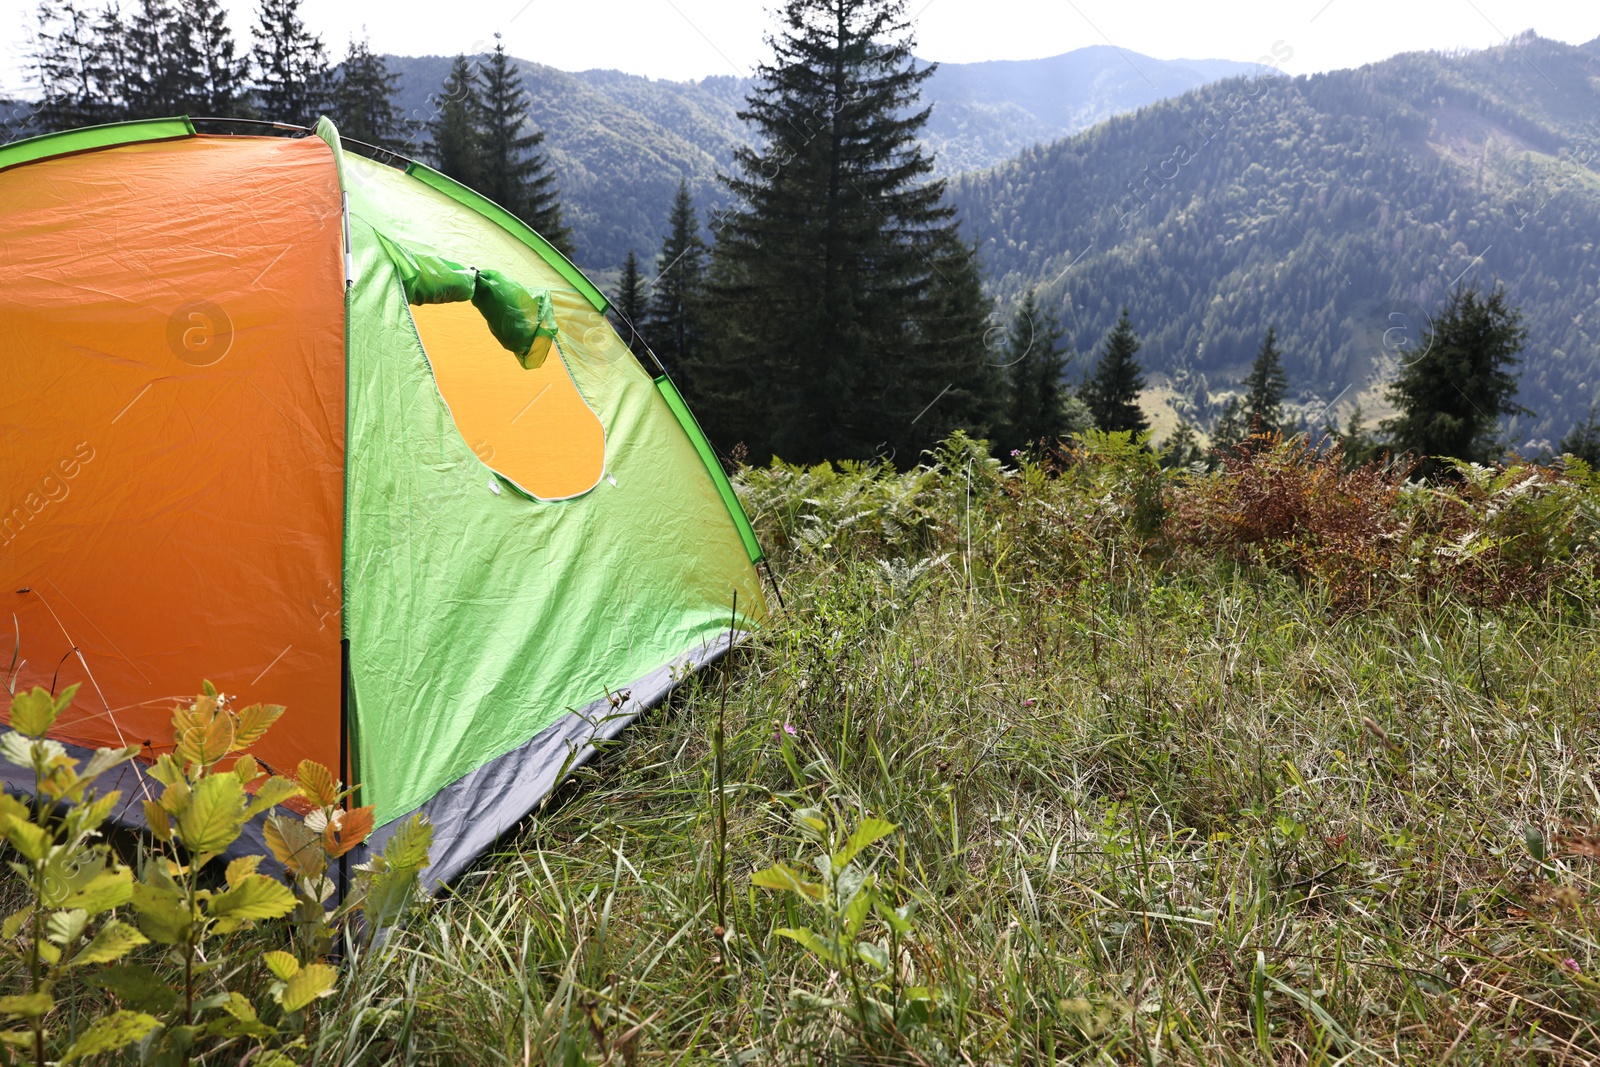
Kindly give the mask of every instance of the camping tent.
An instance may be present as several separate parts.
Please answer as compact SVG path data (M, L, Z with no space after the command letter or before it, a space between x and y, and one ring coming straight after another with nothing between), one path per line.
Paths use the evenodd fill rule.
M416 810L436 825L430 883L450 877L537 803L564 770L764 617L756 538L718 462L670 380L648 374L606 320L607 301L587 278L528 226L485 198L419 163L398 169L346 151L326 118L311 137L199 135L187 118L119 124L38 137L0 149L0 603L20 645L5 674L10 687L84 685L54 735L71 746L140 744L149 759L169 749L172 702L209 679L239 703L282 703L288 710L255 751L267 765L290 772L303 757L341 768L375 810L374 847ZM139 789L124 787L126 821L139 822Z

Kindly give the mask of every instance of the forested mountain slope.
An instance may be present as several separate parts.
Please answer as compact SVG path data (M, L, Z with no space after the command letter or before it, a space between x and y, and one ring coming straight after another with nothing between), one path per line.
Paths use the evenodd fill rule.
M1340 409L1415 348L1428 314L1455 280L1503 283L1526 314L1529 334L1519 400L1537 413L1509 428L1511 445L1554 440L1588 410L1600 362L1600 50L1524 36L1495 49L1463 54L1411 53L1361 68L1299 78L1265 76L1228 79L1114 119L1077 136L1026 151L1010 163L960 179L954 188L969 238L977 238L996 290L1006 297L1038 284L1047 305L1060 308L1074 349L1087 353L1128 305L1144 337L1146 366L1171 375L1189 415L1203 422L1216 411L1215 396L1241 374L1268 323L1276 325L1302 415L1320 421L1319 409L1343 394Z
M715 175L726 170L733 151L748 135L736 116L751 85L748 79L720 75L693 82L662 81L605 69L570 73L527 60L517 61L530 95L530 117L545 132L581 263L604 270L619 265L631 247L647 258L658 249L678 181L687 179L702 213L727 202ZM1255 69L1255 65L1222 60L1158 60L1101 46L1036 60L941 65L925 87L924 102L934 108L925 139L941 174L994 165L1024 148L1079 131L1107 117L1198 86L1210 80ZM433 100L449 72L450 57L384 57L401 76L399 100L404 115L419 127L415 135L418 154L427 136L419 129L435 112Z

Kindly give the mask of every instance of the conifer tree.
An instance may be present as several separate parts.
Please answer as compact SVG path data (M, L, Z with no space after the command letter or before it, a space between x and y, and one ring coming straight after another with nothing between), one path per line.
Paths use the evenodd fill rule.
M1193 426L1188 421L1180 421L1176 429L1167 439L1162 448L1160 462L1162 466L1171 469L1186 468L1206 460L1205 450L1201 447L1198 436Z
M248 115L249 111L245 81L247 64L237 55L236 43L219 0L180 0L177 6L178 40L182 56L184 111L192 115L223 117L240 117Z
M1242 383L1244 394L1241 415L1245 427L1250 434L1272 434L1282 432L1284 416L1282 403L1287 391L1287 377L1282 364L1282 355L1277 345L1275 326L1269 325L1253 363L1250 373Z
M1567 435L1563 437L1558 447L1560 454L1573 456L1584 461L1593 469L1600 468L1600 406L1592 404L1585 420L1573 426Z
M351 40L345 60L341 63L333 95L333 107L341 136L366 143L380 149L397 150L403 146L403 131L400 110L394 101L401 77L390 70L384 58L372 52L369 41L364 38L360 41Z
M106 80L117 75L108 70L100 47L97 20L87 7L72 0L41 3L38 13L38 26L30 56L31 75L41 100L32 124L39 133L110 121L120 117L107 103Z
M700 235L698 221L686 179L680 182L669 217L669 228L656 264L656 277L652 285L645 317L653 351L670 375L688 380L686 369L697 354L703 337L700 314L704 283L706 247Z
M618 294L613 306L618 317L617 327L620 334L627 342L631 351L637 355L643 351L643 343L637 332L642 325L646 309L645 283L634 250L630 249L624 262L619 282Z
M189 73L185 65L187 57L182 25L176 13L164 0L139 0L116 29L121 31L122 81L118 92L124 116L133 119L160 117L183 113L187 110ZM118 8L108 8L108 19L117 19Z
M1045 442L1051 445L1066 433L1062 377L1065 367L1065 355L1061 345L1064 332L1056 316L1039 306L1034 289L1030 288L1019 305L1009 330L1005 358L1008 381L1008 434L1012 447L1021 448Z
M1116 325L1105 338L1100 356L1082 391L1082 397L1089 409L1096 428L1104 432L1127 431L1136 436L1148 430L1148 421L1139 403L1139 396L1145 385L1142 369L1137 359L1140 343L1134 331L1128 309L1124 307Z
M927 180L934 166L917 139L930 111L918 103L921 85L933 71L915 64L904 0L785 0L776 11L778 27L768 38L773 58L762 65L741 114L758 146L737 149L733 173L723 178L737 202L718 222L709 289L712 344L691 362L690 378L716 438L744 442L757 463L775 452L796 461L895 454L903 462L916 462L918 446L960 426L978 429L994 414L997 378L983 357L981 341L987 309L970 247L960 240L942 180Z
M1399 414L1381 424L1396 452L1411 452L1421 459L1425 476L1441 469L1441 457L1484 463L1491 462L1500 451L1495 447L1498 417L1531 413L1513 401L1518 380L1511 370L1517 363L1526 335L1520 311L1508 305L1503 288L1498 286L1486 297L1470 286L1455 289L1435 322L1423 353L1404 367L1387 392Z
M262 116L268 120L312 126L328 102L330 83L329 63L320 37L307 31L299 13L302 0L259 0L252 57L256 68L255 92Z
M569 257L573 254L572 234L564 222L553 168L542 148L545 132L529 128L527 97L520 71L513 65L496 33L496 46L479 73L482 89L478 114L481 163L480 192L515 214Z
M473 188L481 188L483 150L478 117L482 107L481 85L475 63L458 54L439 93L431 99L435 116L425 124L430 136L429 161L441 172Z
M1222 452L1228 452L1242 444L1249 434L1249 424L1245 421L1243 400L1237 396L1232 396L1225 403L1211 430L1211 441L1213 449Z

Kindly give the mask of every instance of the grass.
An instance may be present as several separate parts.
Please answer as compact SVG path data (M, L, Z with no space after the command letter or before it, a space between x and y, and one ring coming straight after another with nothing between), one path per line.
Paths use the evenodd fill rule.
M1050 1064L1588 1063L1600 1058L1600 949L1593 896L1600 800L1592 743L1600 676L1594 619L1600 492L1590 474L1477 473L1452 490L1341 479L1286 445L1246 465L1279 464L1249 501L1218 487L1241 474L1169 475L1116 439L1094 441L1068 465L1004 472L959 438L924 469L749 470L740 478L788 604L761 635L628 731L441 897L352 966L305 1062L391 1064ZM816 879L817 821L839 835L872 816L895 824L840 881L872 875L889 905L906 905L913 932L895 937L881 912L863 919L859 940L880 943L889 965L831 963L783 931L844 928L803 896L755 887L749 875L781 861ZM1386 510L1365 556L1352 549L1350 508L1306 506L1308 483L1325 503L1348 490ZM726 832L720 836L711 739L721 722ZM717 924L719 850L726 848L725 921ZM1301 515L1275 524L1220 521L1233 514Z
M1038 469L1004 476L959 442L939 466L903 474L875 470L747 472L743 487L777 561L787 609L722 672L705 673L567 784L524 828L388 943L323 1032L361 1037L369 1063L642 1063L1580 1063L1600 1058L1600 951L1591 896L1600 800L1591 757L1600 668L1593 625L1592 538L1546 565L1559 576L1490 605L1458 588L1399 584L1380 600L1350 611L1337 591L1240 553L1175 549L1142 507L1140 480L1163 477L1118 452L1090 479ZM874 815L899 827L867 852L884 896L909 908L915 934L899 940L890 972L832 966L781 932L808 921L795 896L753 888L749 874L783 860L806 870L817 850L793 815L808 808L840 828ZM725 713L727 921L715 925L717 813L710 738ZM848 985L865 975L887 1012L852 1014ZM1593 532L1593 485L1586 486L1566 526ZM918 987L930 990L931 1011L894 1015ZM1429 509L1427 490L1408 487L1401 504ZM888 942L885 925L869 919L861 936Z

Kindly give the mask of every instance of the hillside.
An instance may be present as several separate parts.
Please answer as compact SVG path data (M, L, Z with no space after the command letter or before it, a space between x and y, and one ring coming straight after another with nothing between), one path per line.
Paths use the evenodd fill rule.
M1242 373L1267 323L1276 323L1301 413L1313 419L1337 397L1339 412L1365 390L1369 413L1374 387L1425 333L1426 318L1455 279L1502 282L1527 315L1528 340L1520 401L1537 413L1508 428L1508 444L1532 448L1551 442L1587 411L1600 366L1600 258L1600 57L1593 42L1581 49L1527 35L1503 47L1465 54L1406 54L1366 67L1301 78L1231 78L1111 120L1083 134L1025 151L1014 161L958 181L954 192L970 236L978 239L995 288L1007 298L1034 284L1060 309L1076 352L1088 353L1127 304L1144 336L1146 367L1170 376L1184 413L1203 422L1215 414L1220 394Z
M526 60L518 60L529 94L533 124L546 132L583 264L603 271L620 264L630 247L647 256L657 250L678 181L687 178L702 212L727 200L715 178L747 135L736 115L750 86L750 80L721 75L694 82L660 81L607 69L570 73ZM1108 117L1187 90L1214 79L1255 69L1253 65L1221 60L1157 60L1100 46L1039 60L941 65L926 85L925 100L934 107L925 138L942 175L995 165L1029 146L1076 132ZM399 103L405 116L420 126L434 114L429 98L444 84L451 58L387 56L388 63L402 76Z

